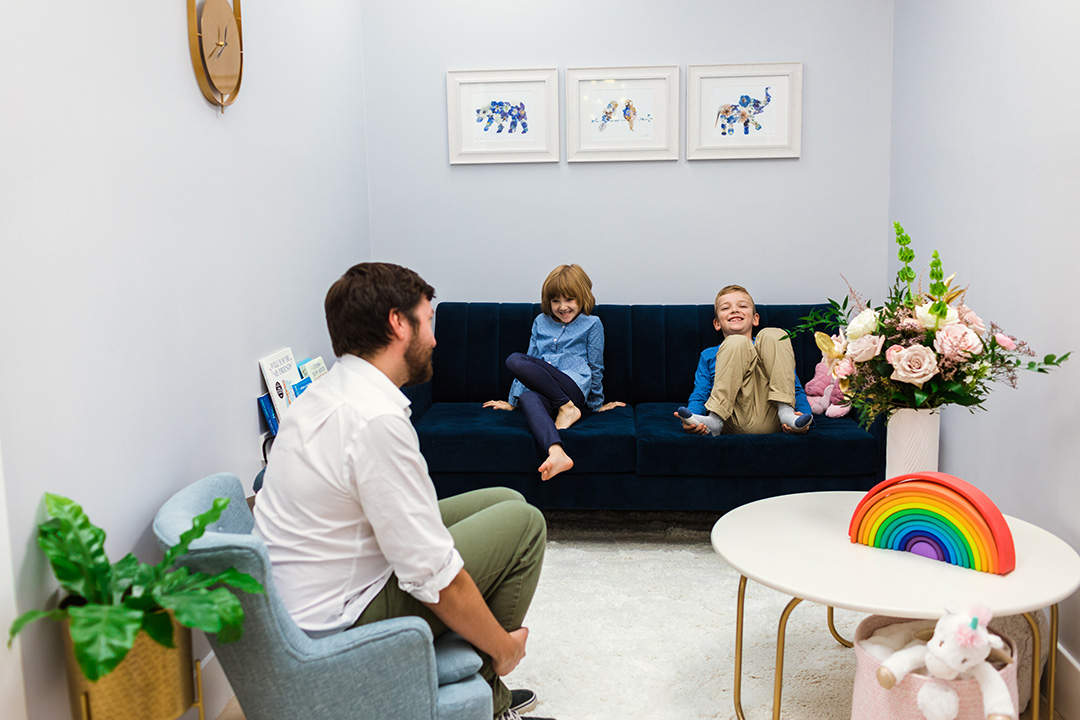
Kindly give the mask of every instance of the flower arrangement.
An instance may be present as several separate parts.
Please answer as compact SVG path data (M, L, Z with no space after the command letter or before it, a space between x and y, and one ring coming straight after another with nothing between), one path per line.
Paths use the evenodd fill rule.
M885 302L880 307L871 307L849 286L851 305L830 300L828 310L811 312L793 332L824 326L839 329L835 336L818 331L814 336L833 377L837 378L846 400L858 411L861 424L866 428L881 414L888 418L895 410L904 408L929 409L955 403L972 409L982 408L992 382L1001 382L1015 388L1019 369L1043 373L1067 360L1072 352L1059 356L1047 355L1039 362L1026 343L1004 333L994 322L988 325L963 302L967 288L952 288L955 273L945 279L938 251L933 252L929 273L931 283L928 292L913 291L912 284L916 276L910 264L914 259L910 238L899 223L894 223L899 259L903 264ZM858 313L849 320L852 310Z

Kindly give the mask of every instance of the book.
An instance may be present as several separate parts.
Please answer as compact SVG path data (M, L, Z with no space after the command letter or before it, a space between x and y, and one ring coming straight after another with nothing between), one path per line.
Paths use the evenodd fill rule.
M292 387L301 380L291 348L285 347L259 360L260 365L270 398L279 422L295 397Z
M258 398L258 403L265 419L268 427L271 434L276 436L278 429L278 420L268 392Z
M305 377L291 387L292 389L294 397L298 398L302 393L311 384L312 380L310 377Z
M299 370L301 377L310 378L313 382L319 379L327 373L327 368L321 356L311 359L306 359L299 364Z

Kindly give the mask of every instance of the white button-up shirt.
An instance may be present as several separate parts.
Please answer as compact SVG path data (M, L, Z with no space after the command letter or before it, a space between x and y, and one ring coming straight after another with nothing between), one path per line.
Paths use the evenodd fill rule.
M362 358L346 355L321 379L308 388L283 416L254 509L256 534L267 542L275 585L293 619L307 632L320 634L349 627L385 585L393 571L401 588L422 602L434 603L464 565L441 518L436 495L410 419L409 401L386 375Z

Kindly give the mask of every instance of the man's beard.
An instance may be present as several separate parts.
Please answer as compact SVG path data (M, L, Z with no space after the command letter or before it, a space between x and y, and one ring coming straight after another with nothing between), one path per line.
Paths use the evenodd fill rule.
M433 347L427 347L420 340L419 336L414 334L404 355L408 371L408 376L403 386L411 386L421 384L430 380L433 375L433 366L432 361Z

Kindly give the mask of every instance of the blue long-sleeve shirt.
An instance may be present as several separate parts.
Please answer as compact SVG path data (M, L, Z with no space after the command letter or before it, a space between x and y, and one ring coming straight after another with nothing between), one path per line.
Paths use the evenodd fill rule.
M714 346L702 351L695 375L694 388L686 407L694 414L703 415L708 414L704 404L710 397L714 382L716 363L716 356L720 346ZM794 379L796 400L794 409L804 414L811 414L812 410L806 398L805 392L797 375Z
M598 411L604 401L602 385L603 371L604 336L603 325L598 317L581 313L569 323L564 324L544 314L537 316L533 323L527 355L544 360L571 378L582 392L589 410ZM509 403L517 407L519 397L526 388L521 382L515 379L510 390Z

